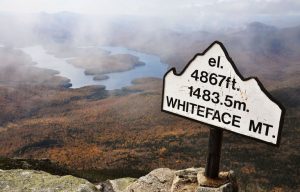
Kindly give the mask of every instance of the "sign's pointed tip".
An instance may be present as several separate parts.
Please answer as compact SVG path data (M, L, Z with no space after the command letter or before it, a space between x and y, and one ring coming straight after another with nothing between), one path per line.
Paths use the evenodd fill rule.
M174 73L172 74L177 74L176 69L174 66L172 69L171 67L171 71Z
M222 49L223 51L225 49L224 45L222 45L224 44L219 41L214 41L211 45L211 47L218 47Z
M172 74L173 75L177 75L176 68L174 67L170 69L166 74L167 75Z
M224 55L228 55L227 51L224 45L219 41L214 41L206 50L205 52L214 50L220 53L224 53Z
M219 41L215 40L217 41L215 41L212 43L213 45L217 44L221 46L223 46L223 44Z

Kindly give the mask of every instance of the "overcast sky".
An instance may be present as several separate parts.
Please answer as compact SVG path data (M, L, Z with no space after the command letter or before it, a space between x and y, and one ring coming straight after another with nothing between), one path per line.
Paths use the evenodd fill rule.
M43 11L48 12L69 11L81 13L104 14L155 14L153 15L162 14L162 15L169 14L178 14L192 11L192 13L202 11L206 13L211 11L225 13L239 12L239 14L270 14L274 15L283 14L299 14L300 10L300 0L243 0L245 1L237 0L162 0L149 0L145 1L137 0L0 0L0 10L10 12L38 12Z
M182 23L193 20L197 23L211 23L211 25L219 25L223 19L232 24L257 20L260 21L266 21L284 25L292 22L297 22L300 15L300 0L243 0L185 0L148 0L144 1L140 0L0 0L0 11L4 12L25 13L47 12L52 13L63 11L67 11L85 14L110 15L126 15L151 16L160 17Z

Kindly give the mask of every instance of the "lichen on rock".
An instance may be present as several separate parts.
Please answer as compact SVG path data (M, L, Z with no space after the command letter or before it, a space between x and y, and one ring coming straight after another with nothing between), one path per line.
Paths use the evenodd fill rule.
M91 183L84 179L74 177L69 175L65 176L60 176L52 175L48 173L42 171L28 170L16 169L11 170L0 170L0 191L5 192L33 192L31 191L38 192L59 192L63 191L68 192L96 192L97 188Z
M221 172L219 177L226 177L229 181L218 187L206 187L200 184L204 181L202 180L207 180L204 175L204 168L191 168L180 170L172 170L168 168L159 168L152 171L148 174L137 179L133 178L123 178L112 180L108 180L95 185L84 179L74 177L69 175L65 176L57 176L41 171L16 169L10 170L0 170L0 191L7 192L86 192L165 192L236 192L238 189L235 176L233 172Z

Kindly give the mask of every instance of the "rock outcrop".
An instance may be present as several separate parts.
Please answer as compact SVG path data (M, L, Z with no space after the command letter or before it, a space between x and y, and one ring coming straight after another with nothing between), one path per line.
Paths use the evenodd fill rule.
M173 170L166 168L160 168L152 171L148 174L138 179L132 178L123 178L112 180L108 180L97 185L91 183L84 179L77 178L72 176L56 176L42 171L24 170L20 169L10 170L0 170L0 191L9 192L27 192L31 191L40 192L54 192L58 191L75 192L151 192L235 192L238 190L235 177L234 177L233 172L220 173L220 179L216 181L210 180L203 176L204 172L204 168L190 168L182 170ZM213 188L205 186L210 184L218 185L218 187Z
M114 180L110 180L100 184L98 188L105 192L234 192L238 191L238 188L235 176L234 176L233 172L220 172L220 179L214 182L208 179L204 176L204 168L190 168L182 170L173 170L166 168L160 168L154 170L145 176L141 177L138 179L132 179L126 178ZM219 187L207 187L207 185L213 184Z
M42 171L28 170L16 169L11 170L0 170L0 191L3 192L62 192L60 191L69 192L95 192L99 190L91 183L84 179L74 177L69 175L67 176L56 176Z

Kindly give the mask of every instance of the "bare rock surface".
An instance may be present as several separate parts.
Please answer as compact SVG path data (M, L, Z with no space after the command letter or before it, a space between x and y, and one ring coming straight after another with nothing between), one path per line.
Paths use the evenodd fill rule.
M68 192L94 192L98 191L96 187L91 183L84 179L74 177L69 175L65 176L60 176L52 175L48 173L42 171L28 170L16 169L11 170L0 170L0 191L3 192L59 192L63 191Z
M200 184L208 179L204 175L205 168L191 168L180 170L173 170L166 168L160 168L154 170L145 176L141 177L135 181L131 179L131 183L129 182L126 183L127 187L123 185L123 189L115 187L119 185L113 184L115 180L110 181L111 185L114 186L112 192L237 192L238 190L236 181L235 176L232 171L228 172L220 172L220 179L226 182L220 184L218 187L211 187L203 186ZM218 179L216 182L218 183Z
M172 184L175 174L174 170L173 170L166 168L160 168L152 171L147 175L139 178L139 179L126 188L125 192L144 192L148 191L155 192L169 192L172 185Z
M198 186L197 177L198 172L204 172L204 169L202 168L187 168L189 169L179 170L175 172L175 177L170 191L174 192L189 191L195 191L195 190L197 187Z
M233 172L221 172L217 180L212 180L204 176L204 168L191 168L180 170L172 170L168 168L159 168L152 171L148 174L137 179L133 178L123 178L112 180L108 180L95 185L84 179L74 177L69 175L65 176L57 176L41 171L16 169L8 170L0 170L0 191L7 192L27 192L31 191L38 192L56 192L60 191L67 192L126 192L237 192L238 190L235 176ZM218 186L210 187L212 184Z

